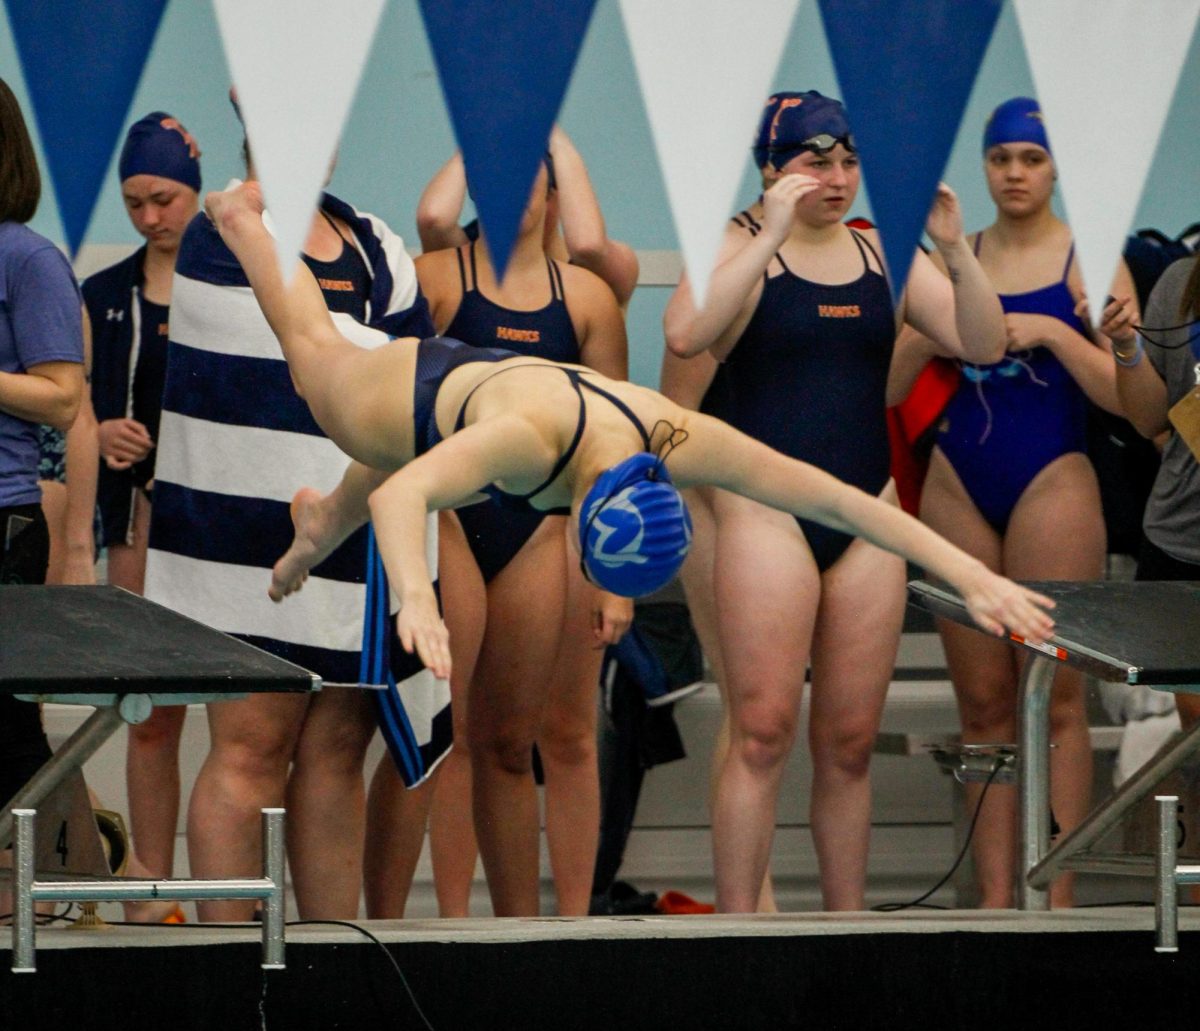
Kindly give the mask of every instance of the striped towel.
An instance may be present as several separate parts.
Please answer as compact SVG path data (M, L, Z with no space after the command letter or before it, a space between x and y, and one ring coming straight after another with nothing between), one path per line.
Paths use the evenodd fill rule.
M301 592L277 605L266 597L271 567L292 541L289 501L301 485L327 492L339 482L349 460L321 431L295 391L280 349L236 260L203 214L188 227L180 250L173 287L167 376L158 446L152 526L146 578L146 597L318 673L327 684L387 683L387 692L378 692L382 726L405 782L413 787L426 777L451 745L448 687L395 646L379 631L379 609L389 610L387 589L368 569L369 530L363 528L313 571ZM366 326L337 311L332 315L340 331L359 346L375 347L396 336L432 336L428 309L403 242L382 223L327 195L323 208L349 225L373 278ZM436 517L429 517L430 568L436 570ZM368 579L375 584L374 609L367 611Z

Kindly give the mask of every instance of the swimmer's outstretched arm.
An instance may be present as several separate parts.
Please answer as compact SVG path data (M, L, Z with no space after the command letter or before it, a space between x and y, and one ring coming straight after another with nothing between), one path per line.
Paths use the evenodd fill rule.
M535 475L545 476L558 454L527 420L515 415L501 415L477 422L451 436L392 475L370 496L369 505L377 542L389 582L401 602L397 622L398 636L407 652L416 651L423 663L439 677L449 677L451 668L448 632L440 615L426 558L425 520L428 512L454 508L478 499L481 487L494 481L521 482Z
M1043 609L1053 607L1054 601L1001 577L906 513L805 463L793 460L707 416L689 415L687 442L671 453L668 465L679 487L709 483L770 506L868 540L919 565L957 589L976 623L992 634L1003 636L1006 628L1037 644L1051 635L1054 623Z

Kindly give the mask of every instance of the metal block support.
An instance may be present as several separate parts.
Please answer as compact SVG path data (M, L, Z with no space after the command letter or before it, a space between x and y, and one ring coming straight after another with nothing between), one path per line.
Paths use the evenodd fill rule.
M38 881L35 876L35 809L13 809L15 828L14 867L14 915L12 929L13 973L35 973L35 902L117 901L243 899L263 902L262 940L264 969L284 969L285 848L284 809L262 809L263 833L263 874L262 878L200 879L91 879Z
M1158 838L1155 918L1156 932L1156 953L1173 953L1178 951L1178 889L1176 879L1177 854L1176 819L1178 796L1155 796L1158 809Z

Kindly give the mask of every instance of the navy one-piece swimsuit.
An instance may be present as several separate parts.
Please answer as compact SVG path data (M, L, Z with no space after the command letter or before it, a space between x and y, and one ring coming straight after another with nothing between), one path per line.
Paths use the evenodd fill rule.
M887 280L868 260L868 251L882 267L868 239L850 229L863 261L863 273L850 283L830 285L811 282L794 275L777 253L783 273L772 277L764 273L763 293L750 321L717 375L707 408L739 430L790 457L807 462L872 495L879 495L890 478L890 450L886 422L886 384L895 338L894 316ZM807 520L798 519L821 573L831 567L851 543L851 537ZM756 231L759 225L745 212L741 217Z
M479 363L496 363L521 356L511 352L493 348L473 347L450 337L434 337L421 340L418 345L414 383L413 408L415 457L424 454L444 439L436 423L436 403L439 390L446 377L460 366ZM566 366L523 363L496 370L492 376L516 369L533 367L552 372L561 372L573 387L579 403L576 425L572 439L542 483L525 495L507 492L492 484L483 486L480 492L488 496L489 501L469 508L493 507L504 517L532 513L540 519L546 515L568 515L569 507L536 509L531 502L557 479L573 457L586 429L587 411L584 391L603 398L628 419L639 434L643 448L650 451L650 437L637 417L621 399L590 381L584 371ZM452 433L465 427L468 407L475 393L492 377L488 376L474 387L460 406Z
M463 295L458 309L445 334L476 347L502 348L515 353L567 364L578 364L580 360L579 344L565 301L560 270L554 262L546 259L552 299L545 307L532 311L512 310L491 301L478 288L475 249L474 242L457 251ZM528 505L514 506L491 500L459 509L457 514L485 582L489 582L510 562L537 530L547 514Z
M1001 362L987 365L960 363L962 375L958 389L948 403L941 420L936 443L955 471L973 502L996 532L1003 535L1020 496L1043 468L1065 453L1086 452L1087 420L1085 396L1075 380L1048 348L1042 347L1007 355ZM1074 254L1073 244L1059 280L1035 291L999 296L1004 312L1042 314L1057 318L1086 337L1089 333L1074 312L1075 300L1066 283ZM975 251L979 251L982 233L976 238Z

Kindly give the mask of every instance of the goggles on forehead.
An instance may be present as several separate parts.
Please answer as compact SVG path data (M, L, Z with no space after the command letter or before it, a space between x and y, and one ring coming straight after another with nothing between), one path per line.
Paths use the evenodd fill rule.
M855 142L850 132L838 137L828 133L820 133L799 143L798 148L808 150L821 155L826 154L840 144L844 146L848 151L855 152L856 148Z
M773 156L782 155L794 156L799 153L807 151L822 156L828 153L840 144L852 153L856 152L856 143L851 133L837 136L829 133L820 133L797 143L778 144L768 148L768 153Z

